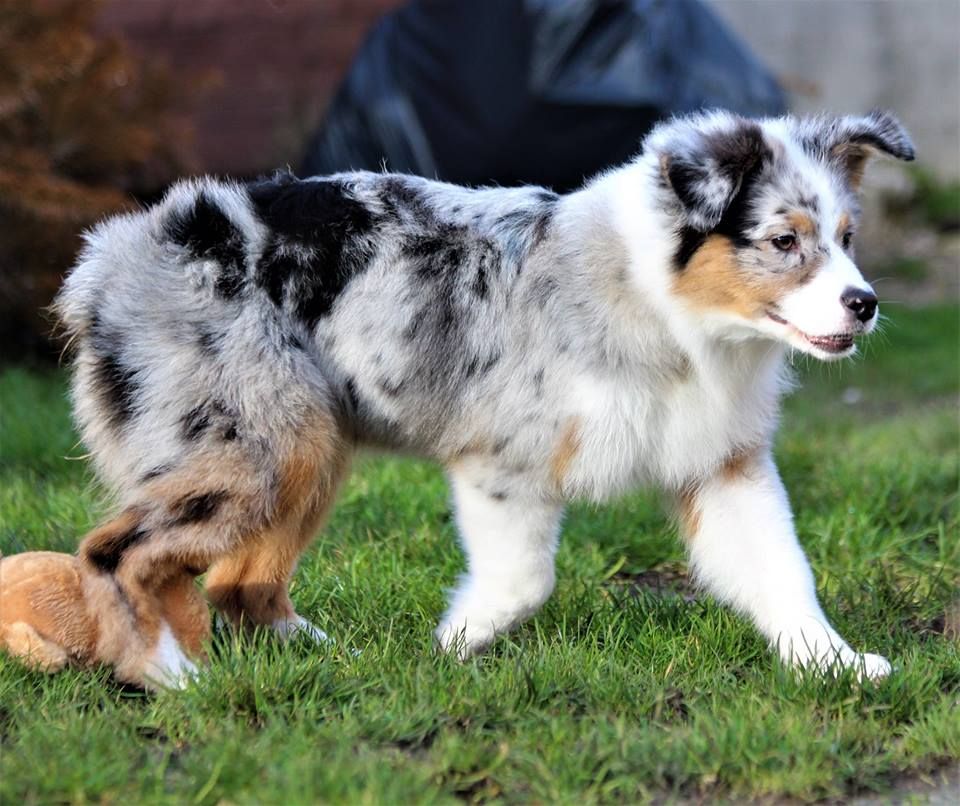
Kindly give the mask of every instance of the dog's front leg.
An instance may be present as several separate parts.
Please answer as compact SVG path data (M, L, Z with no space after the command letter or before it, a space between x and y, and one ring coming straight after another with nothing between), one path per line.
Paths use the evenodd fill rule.
M562 504L543 499L517 479L476 462L462 464L450 472L459 534L467 559L468 569L452 592L449 608L435 632L440 645L464 658L480 651L490 644L498 633L504 632L535 613L551 594L555 581L554 561L562 512Z
M796 538L788 498L768 450L731 460L719 473L681 494L681 522L688 541L694 573L710 592L750 617L787 663L826 670L852 666L859 675L877 679L890 673L890 664L882 656L856 653L830 625L817 599L812 571Z

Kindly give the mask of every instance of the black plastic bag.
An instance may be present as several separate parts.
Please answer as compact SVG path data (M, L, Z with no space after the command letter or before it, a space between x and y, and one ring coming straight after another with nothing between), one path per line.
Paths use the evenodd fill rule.
M586 178L637 153L640 139L659 118L702 108L722 107L750 115L781 114L785 108L784 95L769 73L699 0L634 0L625 3L582 0L417 0L383 18L366 39L310 147L302 168L305 174L325 174L340 170L385 168L466 184L543 184L562 191L576 187Z

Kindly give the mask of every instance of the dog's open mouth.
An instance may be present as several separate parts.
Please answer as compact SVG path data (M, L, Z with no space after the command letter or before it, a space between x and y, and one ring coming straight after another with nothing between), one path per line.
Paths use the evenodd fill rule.
M854 336L851 332L819 336L812 336L797 328L782 318L767 310L766 314L772 321L790 328L801 336L810 344L826 352L838 354L848 351L854 345Z

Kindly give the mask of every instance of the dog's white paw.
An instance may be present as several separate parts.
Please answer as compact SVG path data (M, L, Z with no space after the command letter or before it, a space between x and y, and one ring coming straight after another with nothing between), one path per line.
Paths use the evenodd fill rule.
M492 623L486 629L478 626L478 621L452 616L445 617L435 631L436 642L442 650L456 655L459 660L464 661L481 652L491 644L495 637L496 633Z
M891 664L881 655L856 652L828 625L811 618L793 630L781 633L777 643L780 654L784 661L796 667L816 670L822 673L835 676L845 669L853 669L859 679L879 680L889 675L892 670Z
M332 643L333 641L326 633L311 622L297 614L291 618L279 619L273 622L272 626L278 636L285 641L295 638L305 637L317 644Z
M892 671L891 663L885 657L875 654L867 653L857 654L857 662L855 665L858 671L858 677L861 679L880 680L890 675Z

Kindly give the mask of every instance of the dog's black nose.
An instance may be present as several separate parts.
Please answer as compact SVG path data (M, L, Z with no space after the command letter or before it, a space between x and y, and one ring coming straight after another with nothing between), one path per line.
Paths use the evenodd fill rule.
M871 291L853 288L852 287L845 290L841 297L842 304L854 313L859 321L866 322L870 320L875 314L878 304L878 300L875 294Z

